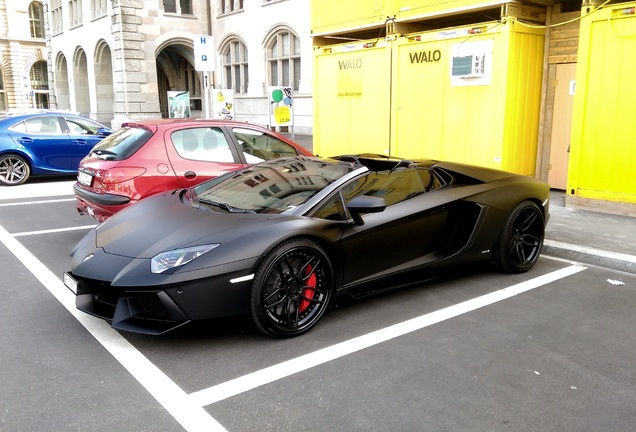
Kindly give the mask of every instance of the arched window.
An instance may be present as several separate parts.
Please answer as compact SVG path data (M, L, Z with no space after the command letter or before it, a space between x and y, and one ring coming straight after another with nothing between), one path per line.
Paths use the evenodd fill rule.
M225 44L222 50L222 59L224 72L225 86L229 89L233 89L236 94L243 94L247 93L249 80L248 73L248 52L246 47L239 39L232 39Z
M268 84L272 86L291 86L294 91L298 91L300 82L300 43L299 38L288 30L282 30L274 34L269 41L266 51L266 55L268 67Z
M6 95L4 79L3 75L0 71L0 111L8 109L7 99Z
M44 28L43 11L43 7L41 3L33 1L29 6L28 12L29 14L29 20L31 37L36 38L44 38Z
M48 70L46 61L42 60L34 63L30 71L30 76L31 88L34 93L35 101L35 108L49 108L49 93L48 74Z

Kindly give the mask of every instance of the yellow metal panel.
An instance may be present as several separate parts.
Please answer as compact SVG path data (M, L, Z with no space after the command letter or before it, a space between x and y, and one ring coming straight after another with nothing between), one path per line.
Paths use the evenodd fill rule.
M632 14L636 3L623 3L604 8L582 18L580 37L572 129L571 151L567 194L578 197L636 204L636 178L634 172L636 165L636 92L636 55L636 15Z
M534 175L541 88L541 69L543 54L543 29L527 29L509 21L505 24L485 23L480 25L481 34L472 33L475 27L446 29L403 38L398 41L396 67L394 74L394 100L392 148L395 155L406 157L427 157L468 163L507 170L526 175ZM486 71L482 78L455 78L451 74L453 57L473 52L485 52Z
M339 154L369 152L383 154L389 154L391 62L391 48L389 43L381 41L372 48L364 48L364 42L354 44L333 46L327 49L315 49L314 62L314 136L313 149L315 154L327 157Z
M535 175L539 122L543 63L544 30L523 27L518 23L509 23L511 27L515 27L514 31L509 32L507 52L508 56L505 68L507 84L506 89L506 115L504 125L504 140L503 169L514 172L529 175Z
M311 30L313 36L328 34L374 27L378 27L384 24L390 11L393 10L393 0L311 0L310 6L311 16Z
M445 15L488 8L507 3L513 0L417 0L395 0L395 9L392 15L396 15L397 20L410 20L419 18L423 18L441 15Z

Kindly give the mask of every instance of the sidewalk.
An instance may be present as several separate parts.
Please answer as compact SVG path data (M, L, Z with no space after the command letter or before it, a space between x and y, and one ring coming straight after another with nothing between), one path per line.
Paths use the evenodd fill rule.
M611 268L618 270L636 273L636 218L564 207L565 193L561 191L551 191L550 211L551 215L546 231L543 253L553 256Z
M565 193L561 191L551 191L550 211L551 215L546 231L543 253L552 256L610 268L627 272L636 273L636 218L570 208L565 208ZM294 140L312 152L313 136L295 134ZM290 138L292 134L284 134Z

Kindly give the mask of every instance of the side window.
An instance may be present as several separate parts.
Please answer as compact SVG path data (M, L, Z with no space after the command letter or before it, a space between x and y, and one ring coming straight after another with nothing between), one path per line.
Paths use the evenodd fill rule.
M445 185L440 179L432 170L428 169L418 169L417 171L424 186L426 192L428 192L442 187Z
M340 193L338 193L327 199L318 209L313 212L312 217L330 220L348 220L348 214L343 203L343 198L347 203L356 196L364 192L364 186L367 182L368 176L365 177L359 178L353 181L341 189Z
M80 118L75 118L65 117L65 120L68 126L69 130L69 134L74 135L92 135L96 134L99 129L99 125Z
M232 131L239 144L240 148L244 155L247 163L258 163L267 160L289 156L297 156L298 153L294 147L272 135L254 130L239 128L234 128Z
M29 119L25 120L26 128L28 133L53 134L61 134L61 129L58 117L34 117Z
M415 168L400 168L392 171L372 171L358 183L354 190L352 189L351 196L346 198L347 202L352 198L358 195L363 195L383 197L388 207L410 198L425 193L426 190L421 177Z
M186 159L208 162L215 162L234 163L235 161L227 141L222 131L218 128L211 128L193 128L176 131L172 133L171 139L176 150L179 155Z
M315 211L313 212L312 217L323 219L332 220L347 220L347 216L340 193L337 193L331 197L322 205Z

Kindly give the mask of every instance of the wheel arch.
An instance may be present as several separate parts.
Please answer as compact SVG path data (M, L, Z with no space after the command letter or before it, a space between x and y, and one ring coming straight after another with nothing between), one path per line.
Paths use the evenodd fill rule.
M326 254L330 262L332 271L333 285L332 289L335 291L335 287L340 283L340 271L337 248L332 241L325 238L314 233L303 232L301 233L293 233L286 237L277 239L278 240L269 245L268 247L255 262L253 266L254 273L258 269L260 265L273 250L281 244L287 242L297 240L308 240L312 241L322 248Z

